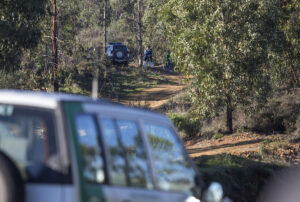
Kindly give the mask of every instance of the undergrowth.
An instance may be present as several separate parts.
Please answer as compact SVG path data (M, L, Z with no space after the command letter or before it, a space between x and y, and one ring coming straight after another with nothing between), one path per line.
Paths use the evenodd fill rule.
M237 106L237 108L233 114L233 122L234 132L239 134L247 132L252 132L264 134L284 133L285 134L295 134L300 136L300 89L287 93L280 94L269 99L267 103L258 111L250 111L242 106ZM183 137L188 137L190 138L195 137L212 138L216 139L218 134L226 134L226 115L225 110L220 110L220 113L216 116L212 118L197 118L196 116L189 113L190 105L190 101L187 95L187 89L174 97L167 103L162 106L160 110L168 115L176 126L177 126Z
M237 202L251 202L256 201L261 191L264 186L276 172L286 167L282 165L280 165L263 163L254 161L248 159L227 154L219 154L221 155L209 156L204 156L199 158L193 159L198 167L202 177L204 183L208 186L210 182L216 181L222 184L224 191L225 195Z

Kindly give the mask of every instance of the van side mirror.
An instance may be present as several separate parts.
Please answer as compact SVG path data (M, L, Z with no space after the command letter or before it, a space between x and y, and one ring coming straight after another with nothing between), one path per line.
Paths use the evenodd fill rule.
M217 182L212 182L208 188L208 189L204 191L203 197L202 201L207 202L222 202L223 196L224 194L223 189L221 184Z
M205 190L201 201L204 202L234 202L228 197L224 197L224 193L223 188L221 184L217 182L212 182L208 188L209 189Z

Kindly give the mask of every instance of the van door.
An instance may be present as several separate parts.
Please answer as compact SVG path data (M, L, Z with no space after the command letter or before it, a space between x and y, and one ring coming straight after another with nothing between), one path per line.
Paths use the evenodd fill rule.
M162 194L158 191L154 189L153 180L151 172L151 166L148 157L147 151L140 127L139 122L135 120L107 118L100 118L99 121L102 133L102 136L107 154L108 164L108 171L109 185L104 187L104 191L107 199L111 202L166 202Z

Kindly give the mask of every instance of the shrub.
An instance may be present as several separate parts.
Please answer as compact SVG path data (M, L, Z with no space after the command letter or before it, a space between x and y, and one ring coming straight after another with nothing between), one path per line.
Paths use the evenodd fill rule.
M294 103L295 104L280 102L271 102L262 111L251 116L248 125L249 128L257 132L267 133L282 132L291 133L296 130L296 125L295 125L298 117L300 113L300 104Z
M219 139L223 138L225 136L222 134L218 133L214 135L213 135L212 139L216 140Z
M16 77L18 76L12 73L8 73L4 71L0 71L0 89L3 88L7 89L12 88L17 88L17 83L18 79Z
M168 116L172 121L179 131L184 133L184 138L188 138L196 136L200 131L201 129L201 122L197 120L192 120L189 116L189 115L176 114L170 113L172 114L168 114Z

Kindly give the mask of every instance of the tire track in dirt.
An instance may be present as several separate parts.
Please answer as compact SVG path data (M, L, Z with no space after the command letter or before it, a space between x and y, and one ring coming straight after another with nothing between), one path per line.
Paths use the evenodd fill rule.
M147 89L142 90L144 91L139 92L132 96L130 100L122 100L121 103L125 105L135 106L140 107L154 109L158 108L165 103L173 96L180 92L186 85L182 83L183 77L183 76L175 74L166 74L166 73L162 75L169 81L168 84L161 84L156 87Z

